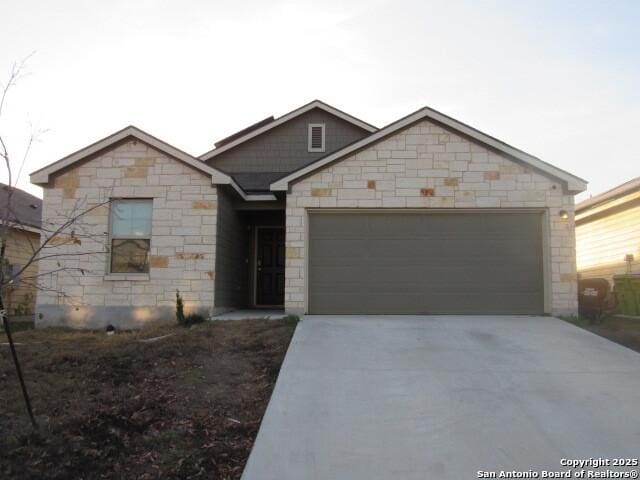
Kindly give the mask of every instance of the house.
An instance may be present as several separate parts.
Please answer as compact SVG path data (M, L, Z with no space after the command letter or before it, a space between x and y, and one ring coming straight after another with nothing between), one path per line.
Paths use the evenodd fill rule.
M288 313L333 314L365 313L392 314L571 314L577 311L574 221L574 195L586 189L585 181L450 117L425 107L380 129L320 101L314 101L278 118L270 117L220 141L208 152L196 158L134 127L128 127L31 174L31 181L44 189L43 222L58 225L80 204L91 209L81 220L88 235L79 246L66 234L52 240L61 253L81 252L85 254L40 263L42 271L54 271L58 261L82 268L82 276L60 273L48 278L50 288L38 294L38 325L66 324L78 327L98 327L110 323L133 328L155 319L173 316L176 288L183 294L187 308L211 314L242 307L284 307Z
M640 176L608 191L585 200L576 205L576 223L577 267L580 278L606 278L613 287L613 275L630 273L640 274Z
M6 279L23 269L24 265L28 265L23 274L2 292L6 310L11 316L20 316L33 314L36 300L36 288L38 268L37 261L30 264L40 244L40 238L42 203L40 199L22 190L0 183L0 235L6 242L4 272Z

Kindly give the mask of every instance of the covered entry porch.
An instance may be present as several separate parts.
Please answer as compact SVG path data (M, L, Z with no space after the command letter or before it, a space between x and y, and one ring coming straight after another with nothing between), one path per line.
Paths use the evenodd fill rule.
M284 305L285 243L285 221L284 202L279 201L254 203L245 202L224 194L219 197L219 211L217 229L215 299L215 314L240 309L282 309Z

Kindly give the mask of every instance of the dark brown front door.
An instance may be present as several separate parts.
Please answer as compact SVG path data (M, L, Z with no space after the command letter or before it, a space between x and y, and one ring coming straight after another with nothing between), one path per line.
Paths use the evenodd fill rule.
M257 242L257 280L256 303L259 305L284 305L284 274L285 270L284 245L284 237L285 233L283 228L266 228L262 227L258 229Z

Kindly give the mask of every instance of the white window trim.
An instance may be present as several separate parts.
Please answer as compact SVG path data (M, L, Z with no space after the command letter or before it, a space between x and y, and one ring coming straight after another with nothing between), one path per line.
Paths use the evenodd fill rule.
M153 198L113 198L110 200L109 219L108 245L109 249L107 261L105 278L110 277L109 279L119 280L126 279L121 277L137 277L141 279L149 279L149 272L112 272L112 259L113 239L136 239L149 240L149 245L148 260L150 263L151 251L151 241L153 233ZM151 230L148 237L120 236L113 236L113 217L114 205L120 202L151 202L152 208L152 219ZM126 278L127 280L131 280L133 278Z
M325 152L325 123L316 123L314 124L308 124L308 152ZM322 135L321 148L312 148L312 132L313 128L317 128L317 126L321 128Z

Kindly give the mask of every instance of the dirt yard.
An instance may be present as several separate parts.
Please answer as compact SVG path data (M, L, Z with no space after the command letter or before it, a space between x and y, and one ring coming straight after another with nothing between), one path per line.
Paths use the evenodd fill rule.
M257 320L204 323L191 328L172 326L154 327L137 332L124 332L113 335L62 330L29 330L14 334L40 430L33 434L27 419L8 346L0 344L0 479L146 479L169 478L236 479L240 478L296 323L295 319L280 320ZM171 335L151 342L139 341L164 335ZM7 342L2 332L0 342Z

